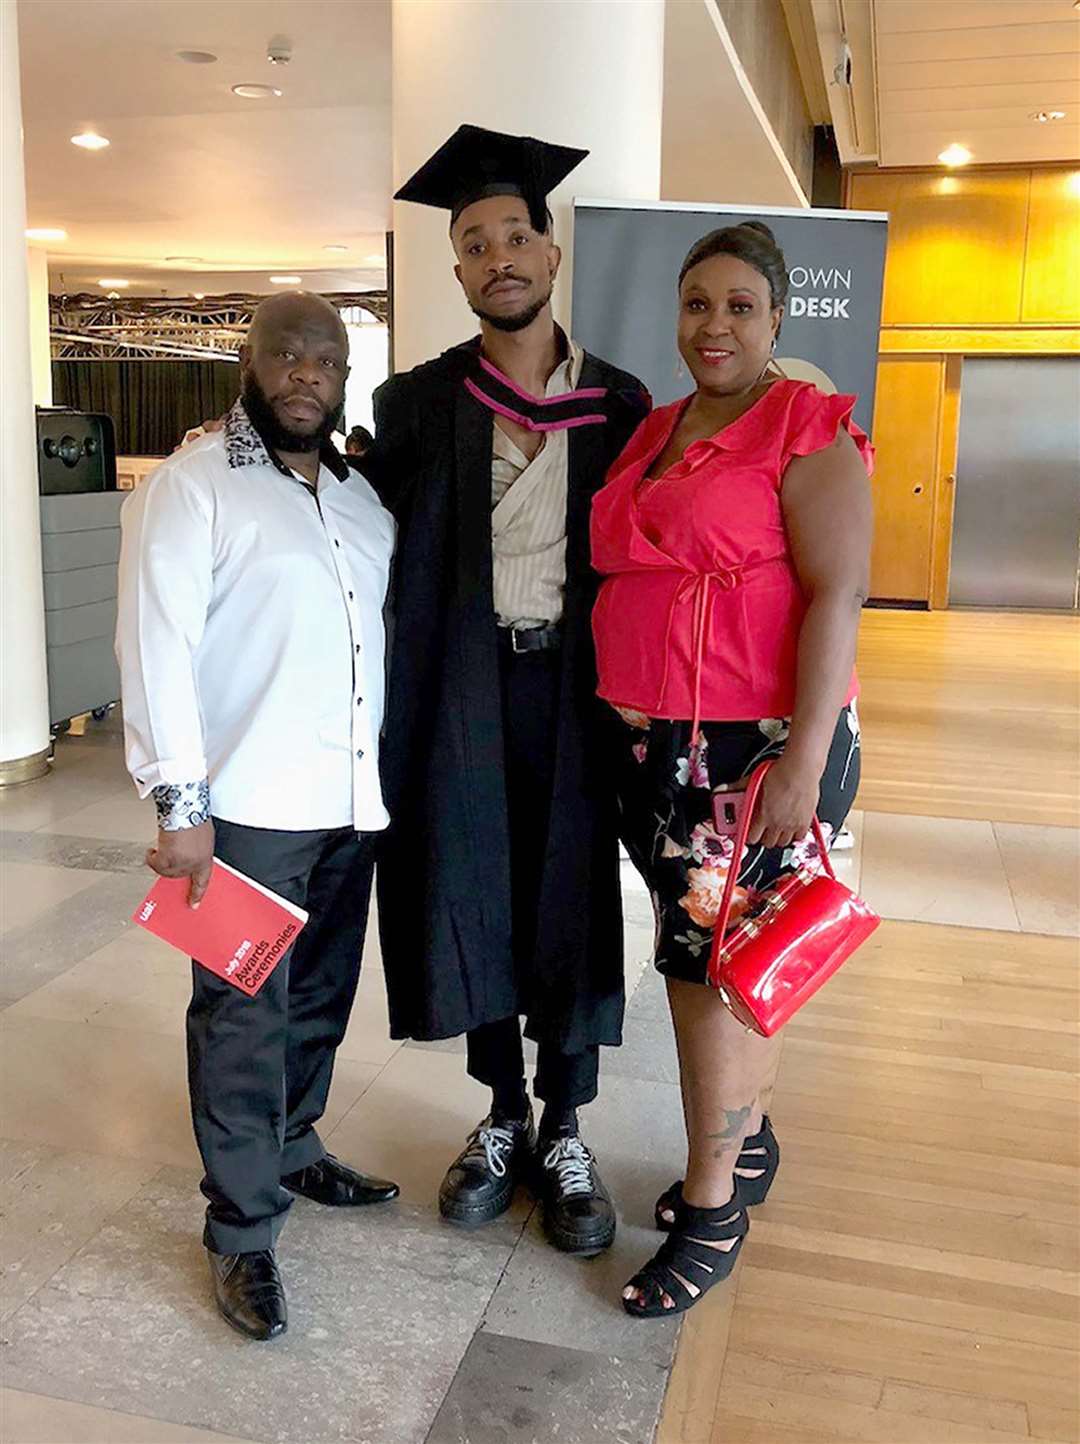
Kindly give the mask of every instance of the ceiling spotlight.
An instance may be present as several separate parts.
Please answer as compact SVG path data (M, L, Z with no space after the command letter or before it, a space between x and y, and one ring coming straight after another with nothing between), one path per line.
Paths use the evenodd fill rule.
M203 258L197 256L175 255L171 255L165 257L166 263L177 263L200 264L203 262Z
M1041 123L1045 123L1062 120L1066 117L1066 112L1057 109L1053 110L1042 110L1031 113L1029 118L1034 121Z
M62 228L39 227L41 228L29 228L25 231L25 235L28 240L41 241L63 241L67 239L68 233Z
M323 251L334 252L347 252L349 248L346 244L328 244L323 246Z
M197 292L192 294L194 299L201 300L205 298L205 293Z
M176 53L177 58L183 62L195 65L203 65L216 63L218 56L210 52L199 50L181 50Z
M291 41L286 37L278 35L271 38L268 43L267 54L267 61L274 65L286 65L290 63L292 56L292 50Z
M121 278L100 278L98 282L99 286L106 288L119 289L127 288L131 284L129 280Z
M958 167L966 165L973 159L972 153L965 147L957 143L953 143L939 154L938 159L941 163L949 167Z
M271 275L269 279L271 283L281 285L299 285L303 282L300 275Z
M84 149L93 151L107 148L110 143L108 139L94 132L83 132L70 138L72 144Z
M385 263L385 255L381 253L368 254L364 259L364 265L370 267L382 267Z
M266 84L239 84L231 87L232 94L242 98L257 99L279 97L283 94L281 89Z

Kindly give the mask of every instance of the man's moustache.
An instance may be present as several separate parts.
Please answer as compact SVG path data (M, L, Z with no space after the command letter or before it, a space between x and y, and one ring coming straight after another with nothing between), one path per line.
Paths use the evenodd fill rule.
M496 278L489 282L483 287L482 294L486 295L497 286L510 282L526 286L531 283L525 278L519 277L512 275L505 275Z

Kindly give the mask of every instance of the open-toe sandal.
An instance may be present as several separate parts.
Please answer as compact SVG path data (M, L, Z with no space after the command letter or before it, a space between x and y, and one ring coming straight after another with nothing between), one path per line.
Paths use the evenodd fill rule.
M632 1317L649 1318L667 1317L686 1311L710 1288L730 1275L750 1225L738 1183L729 1203L717 1209L696 1208L680 1199L674 1225L670 1225L668 1235L658 1251L626 1285L641 1293L641 1298L622 1298L623 1307ZM673 1301L673 1307L664 1307L665 1294ZM730 1242L732 1246L726 1249L718 1246Z
M754 1206L764 1202L777 1172L780 1160L779 1145L768 1116L763 1116L761 1131L744 1139L735 1169L741 1202L747 1206ZM657 1199L654 1216L657 1229L665 1233L672 1228L672 1221L664 1217L665 1212L675 1213L682 1199L682 1180L678 1180Z

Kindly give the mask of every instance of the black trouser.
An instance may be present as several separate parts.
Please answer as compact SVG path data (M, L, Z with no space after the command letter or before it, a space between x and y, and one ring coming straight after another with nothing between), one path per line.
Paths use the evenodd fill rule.
M557 650L514 654L507 631L501 630L499 647L510 858L513 947L519 997L527 1001L535 988L532 971L554 778L561 653ZM580 1053L565 1054L555 1044L540 1040L534 1093L556 1111L582 1105L596 1098L599 1055L595 1045ZM469 1075L488 1086L512 1085L525 1074L519 1018L511 1017L471 1030L467 1036L467 1064Z
M207 1247L218 1253L250 1252L273 1246L292 1200L280 1178L317 1161L325 1152L314 1125L324 1112L336 1050L344 1035L358 982L373 869L373 837L346 830L290 832L247 827L215 819L216 857L310 912L309 923L254 998L194 963L193 994L187 1017L189 1083L194 1130L206 1173L201 1189L209 1201L204 1238Z

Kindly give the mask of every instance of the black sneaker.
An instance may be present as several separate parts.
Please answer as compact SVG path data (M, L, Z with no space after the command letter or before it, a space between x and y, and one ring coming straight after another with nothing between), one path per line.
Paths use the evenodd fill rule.
M439 1190L439 1205L441 1216L466 1227L478 1226L492 1221L510 1207L517 1184L527 1178L536 1144L536 1132L531 1109L523 1122L514 1122L488 1117L471 1133L466 1147L450 1167Z
M599 1175L594 1156L577 1134L540 1140L535 1159L537 1190L543 1204L545 1228L552 1243L561 1250L583 1256L595 1256L610 1246L615 1238L616 1218L612 1200Z

